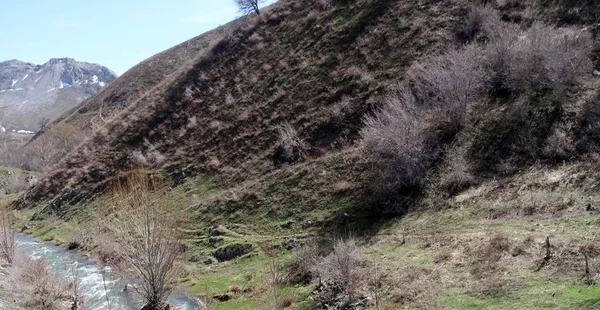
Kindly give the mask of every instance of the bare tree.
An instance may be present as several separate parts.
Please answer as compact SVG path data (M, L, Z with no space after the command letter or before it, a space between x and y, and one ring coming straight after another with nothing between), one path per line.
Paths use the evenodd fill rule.
M2 258L10 264L12 264L14 260L16 244L16 234L14 230L10 226L10 219L8 211L0 210L0 258Z
M26 309L52 310L62 308L60 304L69 299L67 295L63 293L66 289L51 272L46 262L41 259L31 259L24 255L18 255L8 272L9 290L20 298L23 302L22 306Z
M236 5L238 6L239 10L243 15L247 15L253 12L260 14L259 3L263 3L263 0L235 0Z
M139 286L135 288L145 300L146 306L142 309L162 309L173 288L176 273L175 269L176 261L181 255L181 236L177 228L180 224L180 213L173 202L173 198L163 187L158 177L142 169L129 172L128 178L116 184L113 189L113 193L109 208L110 215L106 225L113 241L118 247L119 254L133 271Z
M43 117L38 123L39 127L39 131L42 132L46 131L48 128L50 123L50 119L46 117Z

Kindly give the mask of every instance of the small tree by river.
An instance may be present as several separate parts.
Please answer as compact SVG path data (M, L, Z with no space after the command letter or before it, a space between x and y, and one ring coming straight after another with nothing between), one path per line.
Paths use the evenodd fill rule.
M118 248L117 253L133 271L139 286L133 286L144 299L146 304L143 310L164 309L166 300L174 287L174 281L176 277L176 263L182 254L181 235L178 229L182 218L171 194L163 187L159 177L144 170L140 169L129 173L128 177L117 182L112 189L112 194L107 206L108 217L105 223L111 239Z
M10 215L9 211L0 209L0 257L8 263L11 264L13 263L15 255L16 243L16 232L11 228L10 223Z

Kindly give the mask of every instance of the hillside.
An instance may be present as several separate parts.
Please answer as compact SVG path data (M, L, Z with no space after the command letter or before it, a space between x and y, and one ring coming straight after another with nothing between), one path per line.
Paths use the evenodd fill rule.
M436 12L434 7L383 1L361 3L344 9L339 8L315 10L302 6L292 9L280 4L273 6L261 19L249 18L229 37L213 40L209 49L197 58L195 63L176 74L169 83L164 83L148 92L109 123L105 131L98 133L60 166L48 180L63 181L71 185L95 186L137 165L148 164L178 170L188 166L196 172L208 171L210 162L218 161L223 180L247 179L271 171L280 164L279 159L273 160L277 146L276 127L288 122L310 146L305 157L316 158L349 144L357 137L361 116L374 106L377 97L382 95L401 78L405 66L425 55L437 53L445 47L447 34L461 10L453 6ZM332 106L346 97L351 98L352 110L341 127L334 125L331 114ZM41 182L27 197L46 195L46 189L53 191L64 186ZM398 12L411 15L410 20L407 15L400 24L392 22ZM126 74L113 84L112 88L128 82ZM324 21L320 26L311 26L318 21Z
M138 100L150 90L162 83L170 83L168 77L174 74L191 61L199 54L208 47L210 41L225 34L230 28L235 27L236 21L198 36L143 61L126 72L112 85L108 86L96 95L67 111L57 118L53 123L65 122L76 126L82 129L90 129L94 124L101 126L130 104Z
M330 1L280 1L257 15L248 16L156 56L131 69L111 85L62 117L61 121L91 128L94 117L113 110L93 135L13 204L28 216L24 221L43 236L63 243L73 222L88 220L94 210L102 210L107 188L131 170L143 166L161 172L190 215L184 226L189 271L182 280L194 293L212 295L228 293L231 300L217 303L217 308L256 309L266 294L266 276L256 276L274 256L288 263L293 260L290 250L314 239L331 247L331 240L342 235L357 235L364 263L359 266L361 294L373 298L379 290L390 309L401 306L424 308L497 308L552 307L579 308L597 306L598 287L583 285L581 260L586 244L595 244L597 196L599 81L592 76L598 19L600 7L593 1L499 1L491 7L475 7L468 1L406 1L394 0ZM294 266L281 285L287 306L304 307L310 301L318 302L327 291L304 280L294 281ZM216 253L230 246L247 247L254 250L242 259L224 263ZM41 219L50 215L64 220L54 228ZM390 134L368 133L368 126L395 130ZM456 96L460 104L447 105Z
M4 108L5 116L0 121L1 125L8 129L24 129L35 131L39 128L38 122L43 118L53 119L89 97L94 95L117 78L116 74L105 67L99 65L79 62L69 58L53 59L42 65L36 65L15 60L0 62L0 107Z

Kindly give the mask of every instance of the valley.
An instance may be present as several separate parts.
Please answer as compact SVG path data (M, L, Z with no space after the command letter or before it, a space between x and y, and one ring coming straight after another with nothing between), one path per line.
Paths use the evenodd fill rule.
M20 290L10 291L7 282L0 283L0 307L48 309L119 309L103 301L136 292L130 309L580 309L600 308L600 249L598 241L600 202L600 80L593 73L597 63L600 7L593 1L510 1L282 0L263 8L247 7L243 16L139 63L120 77L98 76L73 79L68 91L83 83L95 92L64 109L33 136L13 131L15 124L0 133L0 245L1 275L24 284ZM98 279L92 292L52 269L52 257L31 261L40 248L60 252L62 265L81 261L96 278L105 267L113 271L120 290L102 288ZM31 288L41 285L25 271L29 268L50 279L41 293ZM19 236L17 244L31 253L7 255L10 236ZM26 81L18 70L19 81L0 79L0 89ZM72 59L58 60L49 64L73 64ZM99 301L98 306L85 305L84 299ZM172 298L186 300L180 306Z

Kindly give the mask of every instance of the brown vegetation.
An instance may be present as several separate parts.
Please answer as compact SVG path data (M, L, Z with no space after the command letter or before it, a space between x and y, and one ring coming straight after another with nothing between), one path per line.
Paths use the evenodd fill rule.
M388 97L383 108L372 116L366 118L362 134L370 159L377 164L377 177L371 188L379 204L392 204L392 212L398 212L397 208L406 206L406 199L417 193L432 176L430 170L446 155L455 157L446 159L449 171L443 173L441 184L454 193L474 181L470 169L482 172L493 170L498 161L513 162L515 166L524 161L543 157L542 146L557 148L550 156L566 157L565 153L574 148L561 134L549 135L548 130L561 120L564 91L591 69L590 55L594 46L590 33L583 30L552 27L536 22L526 29L498 20L498 14L488 7L472 10L467 31L471 42L480 34L485 37L485 45L471 44L452 50L441 56L415 66L409 72L408 80L400 85L395 93ZM528 118L532 113L540 114L532 124ZM446 148L455 149L450 153L442 152ZM504 114L496 121L497 112ZM496 108L504 105L503 111Z
M16 232L12 229L10 219L10 212L0 207L0 258L4 260L9 264L13 263L15 257L16 243Z
M176 263L182 252L180 241L181 236L178 230L182 213L156 175L149 174L144 170L131 171L127 178L114 185L112 197L107 206L108 217L104 225L108 232L107 240L117 247L116 251L122 260L127 263L127 268L132 268L139 287L135 287L143 298L146 304L145 309L156 309L165 302L173 288L176 272Z

